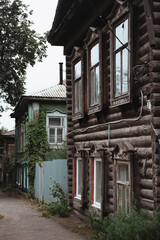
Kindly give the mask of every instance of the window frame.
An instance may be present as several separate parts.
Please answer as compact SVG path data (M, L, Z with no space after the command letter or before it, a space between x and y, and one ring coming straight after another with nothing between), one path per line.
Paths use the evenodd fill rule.
M49 146L52 147L61 146L66 137L66 114L61 112L57 110L54 111L46 114L46 124L48 139ZM56 118L60 119L61 125L62 126L56 126L50 127L49 123L49 119L52 118ZM62 141L61 143L57 143L57 129L60 128L62 129ZM55 141L54 143L50 142L50 129L55 129ZM62 125L62 121L63 119L64 126Z
M132 81L131 71L132 65L133 65L130 50L131 52L132 50L132 38L133 40L131 28L132 21L131 10L129 11L128 7L124 8L121 14L121 10L119 14L118 9L116 13L115 11L113 18L110 21L110 29L111 27L110 34L110 52L111 64L110 62L111 70L110 78L111 86L111 98L110 103L111 107L114 107L123 105L131 102ZM120 92L122 93L120 95L116 96L115 91L116 80L115 76L116 72L116 62L115 58L117 50L115 50L115 44L116 40L115 33L116 29L121 23L125 22L126 19L128 19L128 44L125 44L118 48L119 49L120 49L119 53L120 52L126 48L127 49L127 47L130 51L127 50L128 51L128 81L127 79L128 87L128 91L125 93ZM121 77L121 82L122 80L122 75Z
M103 95L102 92L102 30L99 28L92 28L91 26L86 39L87 57L87 92L88 98L87 96L88 102L87 101L88 107L88 115L98 112L102 110L102 100L103 102L102 95ZM97 44L99 44L99 60L98 64L99 68L99 102L91 104L91 89L93 89L91 85L91 75L90 73L93 68L93 66L91 66L91 49ZM94 66L97 65L96 63Z
M96 173L97 168L96 167L96 163L99 162L101 163L101 174L102 172L102 159L100 158L92 158L91 161L91 204L92 206L97 208L100 209L101 209L102 199L102 178L101 176L100 184L101 190L100 194L101 202L97 202L96 199L97 184ZM102 174L101 175L102 177Z
M80 200L82 199L82 193L83 183L82 185L83 179L83 165L82 158L78 157L76 159L75 157L74 163L75 167L74 165L75 179L75 181L74 186L75 184L74 189L75 187L74 192L74 197ZM79 174L80 174L78 165L78 161L81 161L81 183L80 185L82 186L79 186ZM81 194L79 194L79 187L81 190Z
M72 78L72 94L73 92L72 101L72 121L80 119L84 117L84 51L83 49L78 47L74 47L74 48L71 55L71 60ZM78 98L79 101L80 99L81 105L81 109L79 109L76 113L75 110L75 82L77 82L80 81L81 83L81 94ZM81 61L81 77L75 79L75 68L74 70L75 65L80 61Z
M130 209L131 201L131 162L123 160L117 160L116 163L116 208L117 210L120 209L121 206L119 204L119 186L123 187L122 188L122 193L124 193L124 195L122 195L122 207L125 212L125 213L129 213ZM126 181L126 183L123 181L119 180L119 165L122 164L129 166L128 167L128 181ZM127 201L125 198L125 189L129 189L128 199L128 208L126 211L126 206L125 204Z

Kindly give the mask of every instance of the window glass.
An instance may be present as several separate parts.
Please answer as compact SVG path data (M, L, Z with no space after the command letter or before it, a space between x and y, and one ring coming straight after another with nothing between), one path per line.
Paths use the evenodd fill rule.
M118 180L124 182L128 182L129 181L128 170L128 164L124 164L120 163L121 164L117 164L119 165L118 170Z
M122 66L122 93L124 93L128 92L128 51L127 49L123 49L122 54L123 61L122 64L123 68Z
M54 128L50 128L49 131L49 143L55 143L55 129Z
M75 79L77 79L81 77L81 62L80 60L77 64L76 62L74 69Z
M96 202L101 203L101 161L96 161L96 187L95 200Z
M77 174L76 179L76 184L77 182L76 187L76 196L80 198L81 197L82 189L82 160L81 159L77 159L77 163L76 176Z
M60 120L62 119L58 118L49 118L49 125L52 126L60 126L61 125L61 121Z
M121 94L121 70L120 65L121 61L120 58L120 53L119 51L116 55L116 60L115 64L116 68L116 88L115 95L117 96Z
M115 48L117 49L121 47L123 45L119 42L121 41L124 45L125 44L128 42L128 19L123 22L117 27L116 28L115 35L116 33L116 35L119 39L119 41L116 37L116 44Z
M57 131L57 143L62 143L63 138L62 135L63 137L63 132L62 128L58 128Z
M91 67L92 67L98 63L99 61L99 43L96 44L96 45L91 48Z

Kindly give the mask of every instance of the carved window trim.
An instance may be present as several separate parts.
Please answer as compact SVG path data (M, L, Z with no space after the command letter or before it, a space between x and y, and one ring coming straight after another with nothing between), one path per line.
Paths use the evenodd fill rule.
M88 102L87 101L88 106L88 115L98 112L102 110L102 69L102 30L98 28L96 28L90 27L86 38L85 41L86 46L87 50L87 92L88 98L87 96ZM96 69L96 67L99 67L99 72L98 70L99 76L99 85L96 85L100 88L98 90L99 92L99 101L92 104L91 103L91 91L93 90L93 86L91 84L91 70ZM98 47L99 53L99 61L93 66L91 66L91 51L98 43L99 49ZM95 81L97 80L96 78ZM96 96L96 93L95 94Z
M72 52L71 58L72 64L72 94L73 92L72 99L72 119L73 121L79 119L83 118L84 116L84 53L83 49L82 49L78 47L74 47L73 51ZM81 91L79 91L80 95L76 95L77 101L78 103L79 101L79 106L80 106L78 110L76 112L75 109L75 100L76 102L75 96L76 92L75 91L75 86L76 82L77 84L78 82L81 87ZM81 64L81 73L79 77L77 79L75 76L75 66L79 61Z
M117 2L114 7L113 11L110 17L109 16L110 32L110 55L111 63L110 61L111 67L110 81L111 83L111 98L110 103L111 107L114 107L123 105L131 102L131 96L132 82L131 78L132 60L131 55L129 51L128 52L128 92L122 94L118 96L116 96L115 91L115 55L116 57L115 50L115 43L116 39L115 34L115 29L123 22L127 19L128 19L128 42L124 47L123 45L120 49L124 51L125 47L132 51L132 34L131 30L132 16L131 11L132 13L131 5L129 5L129 3L120 6ZM121 80L122 82L122 78L121 76ZM122 66L121 69L122 71Z

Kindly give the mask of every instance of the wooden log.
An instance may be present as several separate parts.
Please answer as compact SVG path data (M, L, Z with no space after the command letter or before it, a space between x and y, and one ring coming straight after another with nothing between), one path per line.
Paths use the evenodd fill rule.
M158 49L152 49L149 54L150 58L150 59L155 60L160 60L160 50Z
M139 47L140 47L147 43L148 41L148 33L147 32L139 38Z
M155 12L156 10L156 12L160 11L160 2L153 1L152 5L153 7L153 11Z
M140 186L145 189L153 189L153 180L151 179L140 179Z
M140 191L140 195L143 199L144 198L148 199L153 200L153 190L147 189L141 189Z
M138 56L142 56L148 53L149 51L149 45L150 47L149 42L148 42L142 46L138 49Z
M144 176L148 179L152 179L153 177L153 173L152 168L147 168L145 171L142 167L139 171L139 175L140 177L144 177Z
M160 61L156 60L154 60L149 63L150 69L152 72L155 72L159 71L160 67Z
M153 200L149 200L144 198L141 198L141 201L142 207L152 210L154 210L154 204Z
M157 12L154 12L153 15L153 22L155 25L160 23L160 14L157 10Z

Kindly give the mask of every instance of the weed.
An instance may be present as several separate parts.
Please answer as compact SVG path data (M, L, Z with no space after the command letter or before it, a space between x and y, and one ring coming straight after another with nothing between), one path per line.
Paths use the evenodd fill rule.
M4 216L0 214L0 219L3 219L4 217Z

